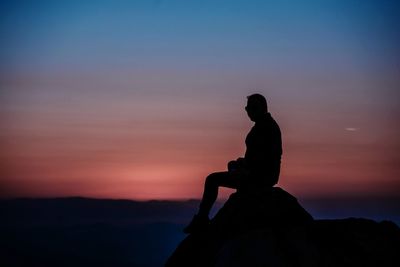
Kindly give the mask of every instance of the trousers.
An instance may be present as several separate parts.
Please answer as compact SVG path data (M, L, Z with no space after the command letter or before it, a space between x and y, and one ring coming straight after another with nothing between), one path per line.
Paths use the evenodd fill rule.
M233 189L238 189L241 183L244 178L244 174L238 171L227 171L223 172L218 172L212 173L206 177L202 199L200 205L199 211L199 215L204 216L208 216L211 209L218 196L218 188L222 186Z
M277 167L271 170L263 175L259 176L251 175L251 173L247 172L243 169L239 168L239 169L229 171L219 172L212 173L206 177L204 186L204 190L202 198L200 205L198 214L204 216L208 216L210 211L218 196L218 191L219 187L225 187L248 193L255 192L263 189L267 189L273 187L277 183L279 176L280 171L280 167L278 164Z

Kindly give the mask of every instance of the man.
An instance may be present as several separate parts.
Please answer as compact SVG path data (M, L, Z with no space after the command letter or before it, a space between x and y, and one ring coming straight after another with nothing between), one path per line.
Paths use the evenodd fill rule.
M218 196L218 186L226 187L236 189L240 193L249 193L256 192L273 186L277 183L279 178L282 149L281 134L279 126L270 115L265 97L260 94L254 94L247 97L247 105L245 109L250 120L256 123L246 137L246 150L244 158L239 158L228 163L228 171L212 173L206 178L203 196L200 206L198 214L194 216L193 220L184 230L185 233L191 233L201 230L209 224L209 213Z

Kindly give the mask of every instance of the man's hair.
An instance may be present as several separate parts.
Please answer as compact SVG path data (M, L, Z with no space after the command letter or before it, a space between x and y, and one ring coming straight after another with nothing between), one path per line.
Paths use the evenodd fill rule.
M266 98L262 95L257 93L255 94L254 94L247 96L248 101L250 101L258 104L262 107L265 108L266 111L268 111L268 108Z

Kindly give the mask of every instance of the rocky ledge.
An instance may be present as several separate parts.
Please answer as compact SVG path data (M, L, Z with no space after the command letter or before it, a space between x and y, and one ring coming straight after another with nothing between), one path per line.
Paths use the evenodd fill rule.
M338 220L314 220L310 214L300 206L296 198L280 188L276 187L269 190L255 194L234 193L211 221L210 226L202 231L187 236L180 244L166 263L167 267L200 266L204 267L211 266L220 267L277 266L400 266L400 230L397 225L389 221L377 222L371 220L359 218L350 218Z

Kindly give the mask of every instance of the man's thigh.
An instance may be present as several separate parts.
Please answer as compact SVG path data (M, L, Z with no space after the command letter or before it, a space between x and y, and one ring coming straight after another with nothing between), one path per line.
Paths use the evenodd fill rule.
M230 172L217 172L213 173L208 177L213 181L211 182L219 186L235 189L237 189L239 185L240 175L239 173L232 171Z

